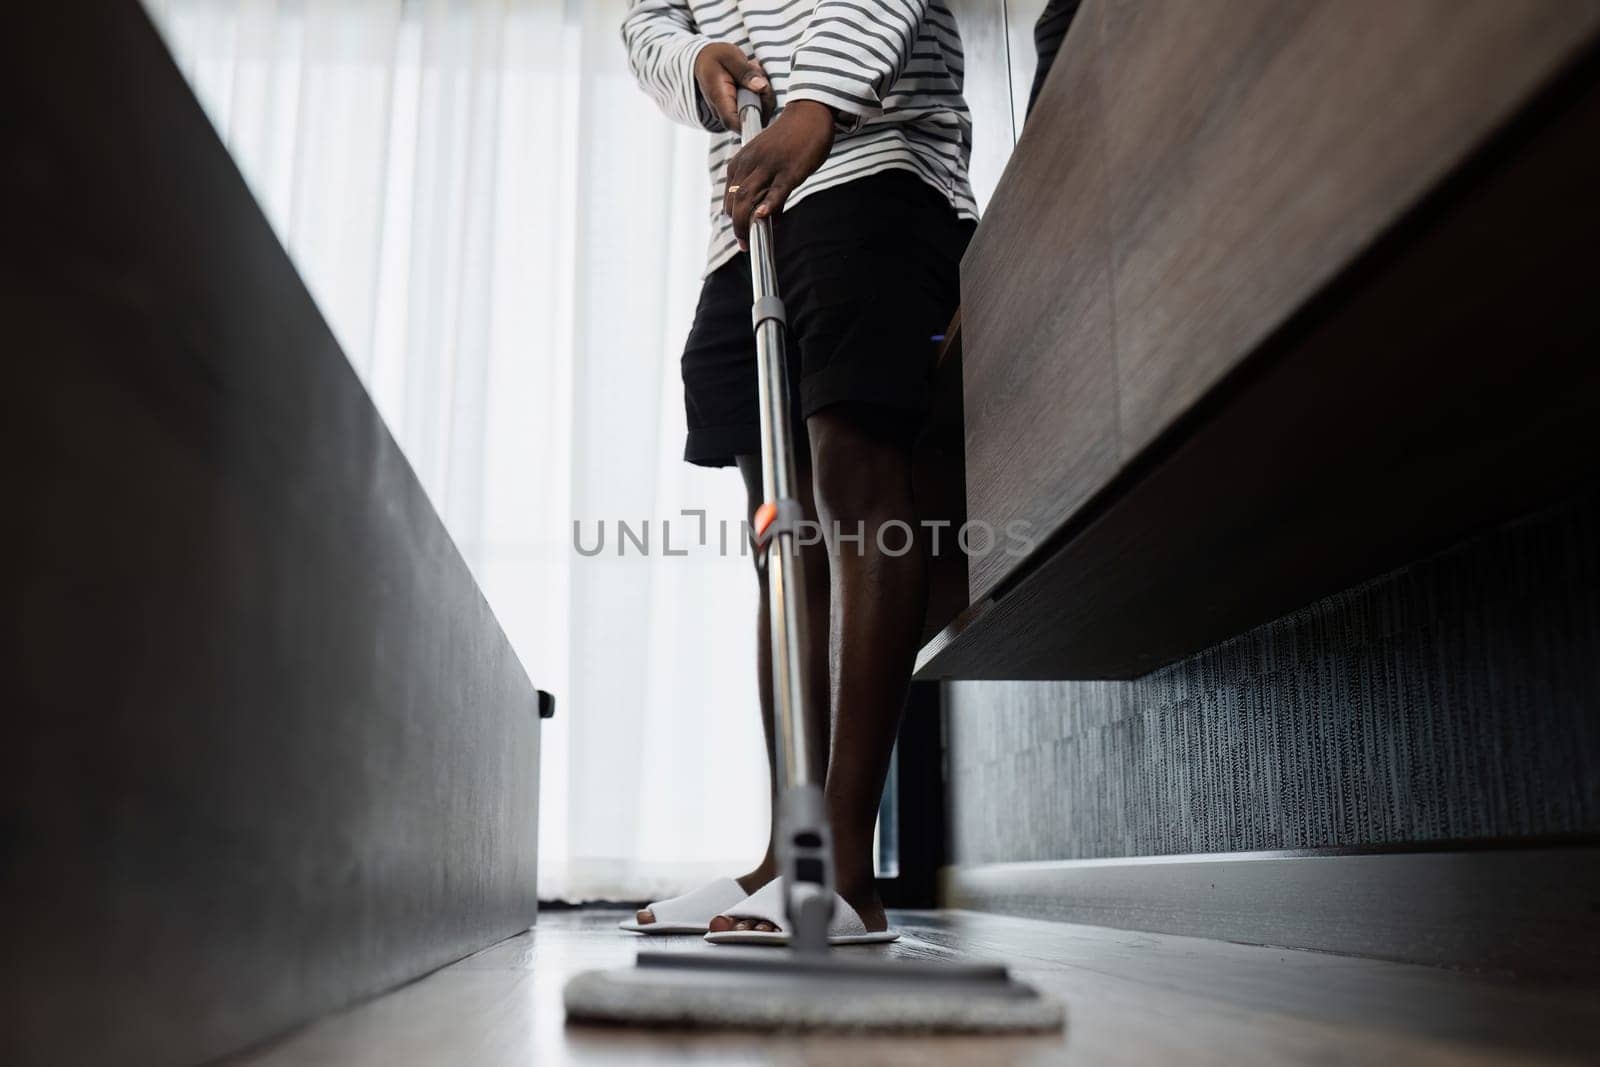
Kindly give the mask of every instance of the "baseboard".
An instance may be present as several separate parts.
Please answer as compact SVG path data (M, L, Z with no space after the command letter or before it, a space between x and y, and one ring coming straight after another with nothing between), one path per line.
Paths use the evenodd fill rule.
M1600 981L1600 843L1586 841L1529 847L1458 847L1396 851L1267 852L1001 864L942 869L940 901L945 906L1118 928L1347 954L1432 965L1564 980Z

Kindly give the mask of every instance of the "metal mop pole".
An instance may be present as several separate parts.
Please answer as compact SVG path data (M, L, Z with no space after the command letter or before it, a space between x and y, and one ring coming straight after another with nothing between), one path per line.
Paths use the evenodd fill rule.
M805 585L797 524L804 516L795 494L796 470L785 348L785 310L778 293L770 219L753 219L749 240L754 301L752 315L757 351L764 503L756 513L754 529L758 551L764 552L770 616L772 676L777 745L779 872L785 880L785 906L795 952L826 953L835 892L831 839L806 727L807 717L819 713L808 683ZM747 144L763 130L761 98L747 89L737 94L743 142Z

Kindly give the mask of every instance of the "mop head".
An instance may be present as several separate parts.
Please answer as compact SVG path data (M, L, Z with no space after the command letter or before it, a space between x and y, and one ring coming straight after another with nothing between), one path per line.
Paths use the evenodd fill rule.
M641 953L637 967L578 974L565 986L564 1001L569 1022L658 1027L913 1033L988 1033L1055 1031L1064 1027L1065 1013L1062 1003L1008 977L1002 967L891 959L843 960L832 957L809 961L767 949L744 953L722 948L713 954Z

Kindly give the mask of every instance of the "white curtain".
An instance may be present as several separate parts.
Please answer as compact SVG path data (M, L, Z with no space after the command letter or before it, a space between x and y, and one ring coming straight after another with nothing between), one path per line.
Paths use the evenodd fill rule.
M706 243L704 135L671 126L631 83L618 36L625 0L146 0L176 57L463 552L534 682L558 695L558 715L544 730L540 824L540 896L566 899L647 898L753 865L765 841L767 805L753 666L754 587L748 560L721 556L715 523L737 524L744 504L735 472L692 469L681 461L683 413L677 362L695 302ZM616 522L651 523L650 555L618 555ZM588 559L573 549L574 518L591 547L604 520L606 552ZM706 547L682 509L706 509L712 526ZM670 521L673 551L689 546L688 556L662 555L662 523Z

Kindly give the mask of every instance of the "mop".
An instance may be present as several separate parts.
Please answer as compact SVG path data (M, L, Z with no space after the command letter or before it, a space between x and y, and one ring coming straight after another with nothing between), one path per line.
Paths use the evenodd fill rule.
M697 952L639 952L634 967L578 974L563 991L569 1021L652 1026L915 1032L1011 1032L1061 1029L1065 1017L1061 1003L1012 978L1004 965L885 957L851 958L829 949L828 932L836 899L830 831L801 715L817 713L805 671L806 604L798 537L803 514L794 491L796 478L785 353L785 310L778 295L770 219L754 219L749 240L754 299L752 318L756 337L764 503L756 514L753 531L758 551L764 552L771 613L773 700L777 720L779 793L778 843L785 915L792 934L787 948L751 949L716 947ZM741 89L738 100L745 144L763 129L761 101L755 93Z

